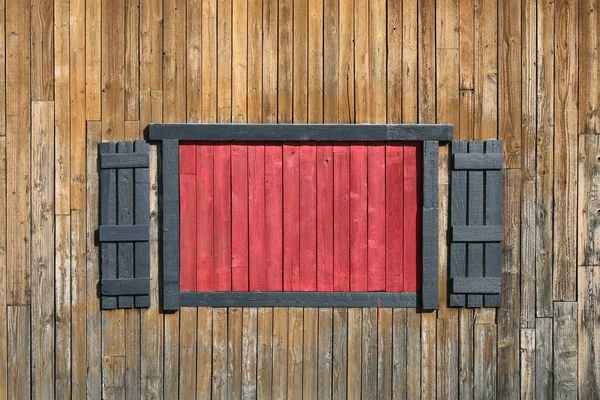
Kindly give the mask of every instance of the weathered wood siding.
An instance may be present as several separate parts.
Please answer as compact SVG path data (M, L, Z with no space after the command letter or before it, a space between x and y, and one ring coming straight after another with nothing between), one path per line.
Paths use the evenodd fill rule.
M0 398L188 398L283 397L326 398L505 398L600 397L600 301L600 0L167 0L0 0L0 322ZM174 314L160 314L158 307L158 225L157 151L151 147L151 309L100 311L98 295L99 263L95 233L98 222L97 142L140 139L149 122L322 123L453 123L458 139L502 138L505 142L503 304L502 309L447 309L444 284L440 285L441 310L431 314L402 309L184 309ZM448 205L447 146L440 149L440 220L447 221ZM446 231L442 229L440 279L447 281ZM348 249L333 254L334 263L347 262Z

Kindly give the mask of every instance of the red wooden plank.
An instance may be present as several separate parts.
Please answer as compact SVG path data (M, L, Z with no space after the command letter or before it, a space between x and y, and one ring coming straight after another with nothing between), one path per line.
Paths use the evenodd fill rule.
M333 291L334 287L334 189L333 167L334 163L332 146L328 144L322 144L317 147L317 291Z
M299 146L300 178L300 231L299 235L300 239L300 261L299 284L299 290L304 291L317 291L317 208L316 188L317 181L316 172L316 147L315 143L307 143Z
M248 145L248 217L250 235L249 236L249 285L250 291L267 291L267 286L265 243L266 238L265 223L265 148L263 144Z
M213 235L214 245L214 290L219 291L231 291L231 177L231 168L230 145L219 144L214 146L214 231Z
M334 221L334 291L350 291L350 202L349 198L350 194L350 146L341 144L337 144L333 146L334 176L334 188L333 192L335 206L333 211Z
M368 256L367 291L385 291L385 263L386 259L385 250L386 227L385 222L385 195L386 191L385 168L385 146L382 142L378 144L374 143L368 146Z
M196 172L195 142L187 141L182 141L179 146L179 174L195 174Z
M284 230L283 245L284 252L283 256L284 268L283 283L284 287L284 291L297 291L300 289L299 280L299 270L300 264L299 253L300 249L299 232L299 222L300 218L299 201L300 170L299 155L299 146L287 145L283 144L283 159L284 163L283 170L283 200L284 204L283 211L283 226Z
M350 162L350 266L350 291L367 291L367 264L368 260L367 237L367 199L368 191L367 186L368 152L367 145L359 144L353 144L351 147Z
M414 143L405 144L404 153L404 231L404 290L408 292L413 292L417 291L417 287L418 243L417 239L420 235L419 228L419 201L420 193L417 177L417 154L419 153L417 147Z
M403 244L404 240L403 231L403 166L404 149L402 145L394 144L388 144L386 147L386 291L391 292L400 292L404 290L403 279Z
M180 285L181 291L196 291L196 174L180 174L180 239Z
M265 273L267 277L266 286L266 291L279 291L283 290L283 185L283 149L281 144L265 144L265 247Z
M204 144L198 143L196 147L197 209L197 260L196 264L197 272L197 291L214 291L214 256L213 252L214 214L214 146L211 144Z
M234 222L231 227L231 246L232 288L233 291L248 291L248 264L249 260L248 247L248 193L248 146L244 143L231 145L231 217Z

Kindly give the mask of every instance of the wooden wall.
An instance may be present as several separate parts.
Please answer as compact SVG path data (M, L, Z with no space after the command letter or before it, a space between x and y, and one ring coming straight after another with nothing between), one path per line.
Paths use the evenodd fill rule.
M600 1L594 0L298 0L0 0L0 125L0 398L160 398L253 397L327 397L438 398L505 398L600 397L600 165ZM140 138L148 122L168 122L453 123L457 139L505 139L504 306L499 309L446 309L443 299L439 312L423 314L407 309L187 309L166 316L158 311L156 148L152 149L152 307L147 310L98 311L98 255L95 239L98 215L97 141ZM441 168L441 217L447 218L447 175ZM447 146L440 151L442 166L448 162ZM444 281L448 264L443 261L440 274Z

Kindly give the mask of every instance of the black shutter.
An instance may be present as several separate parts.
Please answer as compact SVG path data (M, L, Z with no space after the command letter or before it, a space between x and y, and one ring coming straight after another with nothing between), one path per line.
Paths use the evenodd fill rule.
M133 152L134 142L118 142L116 154L114 142L104 142L99 144L100 194L100 214L99 235L101 262L101 309L144 307L150 307L150 295L149 267L150 261L149 232L149 146L145 141L137 140Z
M487 307L499 307L501 303L502 229L502 208L503 190L502 167L502 140L489 140L484 142L452 141L452 151L450 192L451 201L450 208L450 297L449 302L450 306Z

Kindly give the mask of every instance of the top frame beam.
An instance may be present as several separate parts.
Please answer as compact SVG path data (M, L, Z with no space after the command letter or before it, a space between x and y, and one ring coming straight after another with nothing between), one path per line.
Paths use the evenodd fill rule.
M389 125L357 125L353 124L331 125L280 124L149 124L149 140L221 141L433 141L446 142L452 140L453 132L452 125L403 124Z

